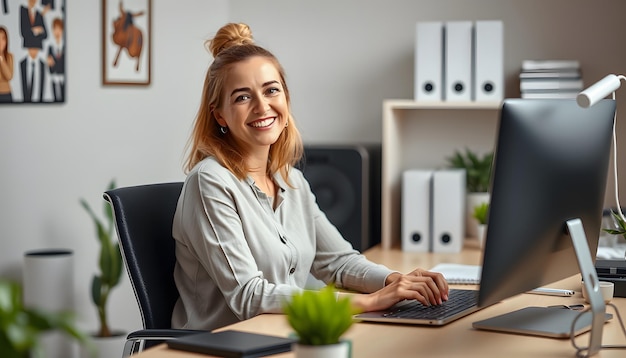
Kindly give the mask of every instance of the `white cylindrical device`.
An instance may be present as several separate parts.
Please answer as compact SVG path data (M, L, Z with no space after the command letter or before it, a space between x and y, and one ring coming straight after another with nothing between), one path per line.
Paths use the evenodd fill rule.
M62 249L44 249L26 252L24 256L23 287L23 298L25 306L31 308L49 312L58 312L63 311L70 312L74 310L73 296L74 292L74 278L73 255L72 250ZM40 345L45 353L46 357L55 358L76 357L76 348L70 338L58 331L52 331L41 335L38 339Z
M620 87L620 81L619 77L613 74L609 74L602 79L586 89L581 92L577 95L577 102L580 107L587 108L593 105L613 92Z

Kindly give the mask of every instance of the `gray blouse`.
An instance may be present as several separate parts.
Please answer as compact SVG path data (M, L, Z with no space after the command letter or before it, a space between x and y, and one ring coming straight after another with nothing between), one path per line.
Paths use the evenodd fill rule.
M392 271L383 266L370 262L347 242L319 208L308 183L301 171L291 168L289 178L294 188L287 185L278 173L273 178L279 186L276 209L272 209L272 200L257 188L250 177L240 180L213 158L208 157L196 165L188 175L178 202L173 224L173 236L176 242L176 263L174 276L180 295L173 312L172 327L210 330L264 313L280 313L284 302L295 292L304 289L309 274L326 283L333 283L338 287L368 293L383 288L385 279Z

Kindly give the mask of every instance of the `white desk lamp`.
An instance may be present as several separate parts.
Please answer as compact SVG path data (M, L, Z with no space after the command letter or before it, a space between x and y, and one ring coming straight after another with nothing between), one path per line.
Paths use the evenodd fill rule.
M610 74L578 94L576 99L579 106L585 108L592 106L602 99L612 93L614 98L614 92L621 86L620 80L626 80L626 76Z
M577 350L577 356L581 356L585 350L589 355L593 355L603 348L622 348L625 346L614 346L612 347L602 346L601 340L604 321L605 309L605 305L597 283L598 279L594 269L592 276L593 280L585 280L585 284L591 304L591 312L593 316L590 338L590 343L589 347L580 347L575 343L572 329L572 343ZM615 92L621 85L621 80L626 80L626 76L610 74L578 94L576 100L578 105L583 108L589 108L604 98L611 94L614 101L615 99ZM617 111L615 111L613 129L613 140L615 196L619 216L626 221L622 212L618 192L617 159L616 136L615 130ZM613 306L622 326L621 318L617 309ZM588 258L582 260L587 262L588 267ZM580 256L578 262L582 262Z
M611 94L614 101L615 99L615 92L621 85L621 80L626 81L626 76L622 75L609 74L602 79L578 94L576 99L579 106L585 108L591 107L599 101ZM613 146L614 156L613 156L615 195L616 204L618 213L622 220L626 221L626 219L621 209L618 192L617 159L616 134L615 129L617 112L616 110L614 119L613 136Z

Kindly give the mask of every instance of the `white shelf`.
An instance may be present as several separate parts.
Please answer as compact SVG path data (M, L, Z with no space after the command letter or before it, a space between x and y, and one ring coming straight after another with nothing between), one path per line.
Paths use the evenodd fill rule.
M388 99L383 101L383 110L390 109L432 109L455 110L453 109L462 110L473 110L477 109L494 110L499 110L502 102L444 102L446 101L421 102L412 100L400 99Z
M452 155L455 149L462 150L466 147L480 153L494 150L498 115L502 102L417 102L413 100L391 99L383 101L382 127L381 220L381 242L383 249L400 247L400 199L401 177L404 170L415 168L435 169L445 165L447 157Z

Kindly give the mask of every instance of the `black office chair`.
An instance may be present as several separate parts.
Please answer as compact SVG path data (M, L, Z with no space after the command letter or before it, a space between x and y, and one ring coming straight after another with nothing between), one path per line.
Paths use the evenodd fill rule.
M180 336L198 332L200 331L171 329L171 317L174 306L179 294L173 276L175 261L175 243L172 237L172 223L177 203L182 188L183 182L173 182L119 188L107 191L103 195L105 200L109 202L112 208L123 259L139 306L144 329L128 334L122 357L127 357L146 348Z

